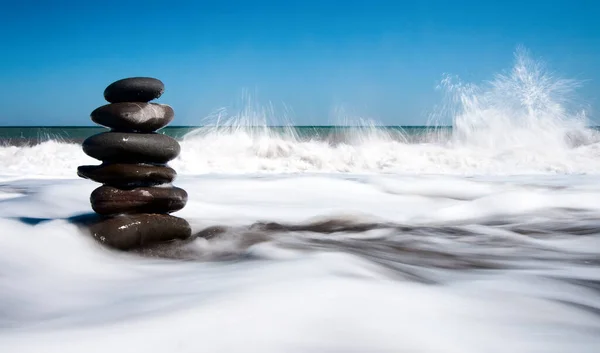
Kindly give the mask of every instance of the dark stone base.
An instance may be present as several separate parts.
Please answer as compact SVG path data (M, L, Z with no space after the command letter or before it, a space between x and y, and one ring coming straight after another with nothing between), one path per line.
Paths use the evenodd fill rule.
M184 219L168 215L158 214L137 214L133 215L120 215L112 217L90 217L79 224L85 226L93 237L101 243L112 248L123 250L132 250L152 246L158 244L179 240L186 240L192 235L191 228L188 222Z

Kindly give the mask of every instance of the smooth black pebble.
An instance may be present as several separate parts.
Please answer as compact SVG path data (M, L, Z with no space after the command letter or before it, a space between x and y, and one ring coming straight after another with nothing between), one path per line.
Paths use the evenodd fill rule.
M140 163L154 163L163 164L177 157L180 152L180 145L176 140L166 135L154 133L143 134L139 133L115 132L111 131L91 136L84 141L82 146L85 153L89 156L105 162Z
M123 102L104 105L94 110L91 114L91 120L98 124L117 130L124 131L129 131L152 132L160 129L168 125L174 119L174 111L170 106L161 104L149 103Z
M162 166L139 164L112 163L95 166L90 165L86 166L79 166L77 170L78 176L98 182L103 184L107 184L115 186L134 185L143 185L148 186L169 183L173 181L177 175L175 170L167 166Z
M167 242L179 239L182 240L188 239L191 235L191 228L188 222L184 219L170 215L156 214L127 214L104 218L90 225L88 229L92 236L100 242L115 249L124 250L130 250Z
M163 82L157 79L148 77L133 77L119 80L114 82L107 87L104 92L104 96L107 101L111 103L130 102L148 102L161 96L165 89Z
M181 188L173 187L137 187L129 189L123 189L107 185L103 185L93 191L90 197L91 207L97 213L103 215L110 215L124 213L134 214L137 213L169 213L177 211L183 208L187 202L188 196L187 192Z

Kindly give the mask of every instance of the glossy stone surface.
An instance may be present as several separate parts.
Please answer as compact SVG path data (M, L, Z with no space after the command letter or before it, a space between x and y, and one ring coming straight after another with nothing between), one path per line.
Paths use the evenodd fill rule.
M119 80L112 83L105 89L104 94L105 99L110 103L129 102L148 102L161 96L165 89L164 84L158 79L147 77L133 77Z
M92 157L105 162L138 163L148 163L163 164L177 157L180 152L180 145L176 140L168 136L162 134L152 133L144 134L140 133L114 132L111 131L98 134L90 137L84 141L82 146L85 153Z
M79 166L77 170L78 176L104 184L108 184L113 186L140 185L148 186L169 183L173 181L177 175L175 170L167 166L162 166L138 164L111 163L113 164L104 164L96 166Z
M100 125L121 131L128 131L151 132L161 129L170 123L174 117L174 111L170 106L161 104L149 103L125 102L121 103L108 104L95 109L91 114L91 120Z
M155 244L167 242L178 239L185 240L191 236L191 229L189 223L184 219L169 215L155 214L135 214L131 215L120 215L112 217L102 218L87 227L92 236L102 243L113 248L124 250L130 250Z
M94 190L90 197L92 208L96 213L103 215L108 215L124 213L169 213L177 211L183 208L187 202L188 195L186 191L180 188L170 186L168 187L159 186L151 187L138 187L130 189L122 189L111 186L105 185Z

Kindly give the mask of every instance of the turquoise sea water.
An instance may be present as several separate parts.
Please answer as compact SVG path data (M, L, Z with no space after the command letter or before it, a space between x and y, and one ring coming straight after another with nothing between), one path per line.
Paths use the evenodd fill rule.
M174 126L164 128L158 132L180 139L192 132L206 130L221 130L226 131L234 129L241 129L259 132L266 132L294 136L301 140L322 140L335 139L339 135L347 136L353 132L360 133L385 133L391 136L410 140L434 131L450 131L451 127L403 126L371 126L367 127L359 126L272 126L266 127L262 126L250 127L241 126L235 127L224 127L214 128L195 126ZM94 126L85 127L77 126L16 126L14 127L0 127L0 142L4 145L13 145L34 144L50 140L55 140L67 142L80 142L88 137L101 132L108 131L106 128Z
M0 140L26 140L33 141L37 140L44 141L50 139L72 141L81 140L98 133L107 131L106 128L95 126L84 127L76 126L17 126L13 127L0 127ZM194 130L194 127L168 127L161 130L161 132L174 137L182 137L187 133Z

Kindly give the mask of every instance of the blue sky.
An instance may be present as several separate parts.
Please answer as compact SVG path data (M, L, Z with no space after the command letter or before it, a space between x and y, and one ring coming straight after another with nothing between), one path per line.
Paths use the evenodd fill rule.
M166 85L166 91L159 101L172 105L176 113L175 125L197 125L214 110L223 107L239 107L244 92L250 92L257 104L272 103L279 117L286 112L288 118L301 125L326 125L340 122L334 111L344 111L350 116L369 117L388 125L422 125L441 96L434 88L445 72L459 75L463 80L476 82L489 79L498 71L510 68L514 49L521 44L563 76L587 80L580 96L597 109L600 84L600 27L597 17L600 7L595 1L555 1L551 0L507 1L325 1L152 1L37 1L24 0L5 3L0 14L0 125L92 125L88 115L95 107L105 104L102 94L108 84L123 77L150 76L160 78Z

